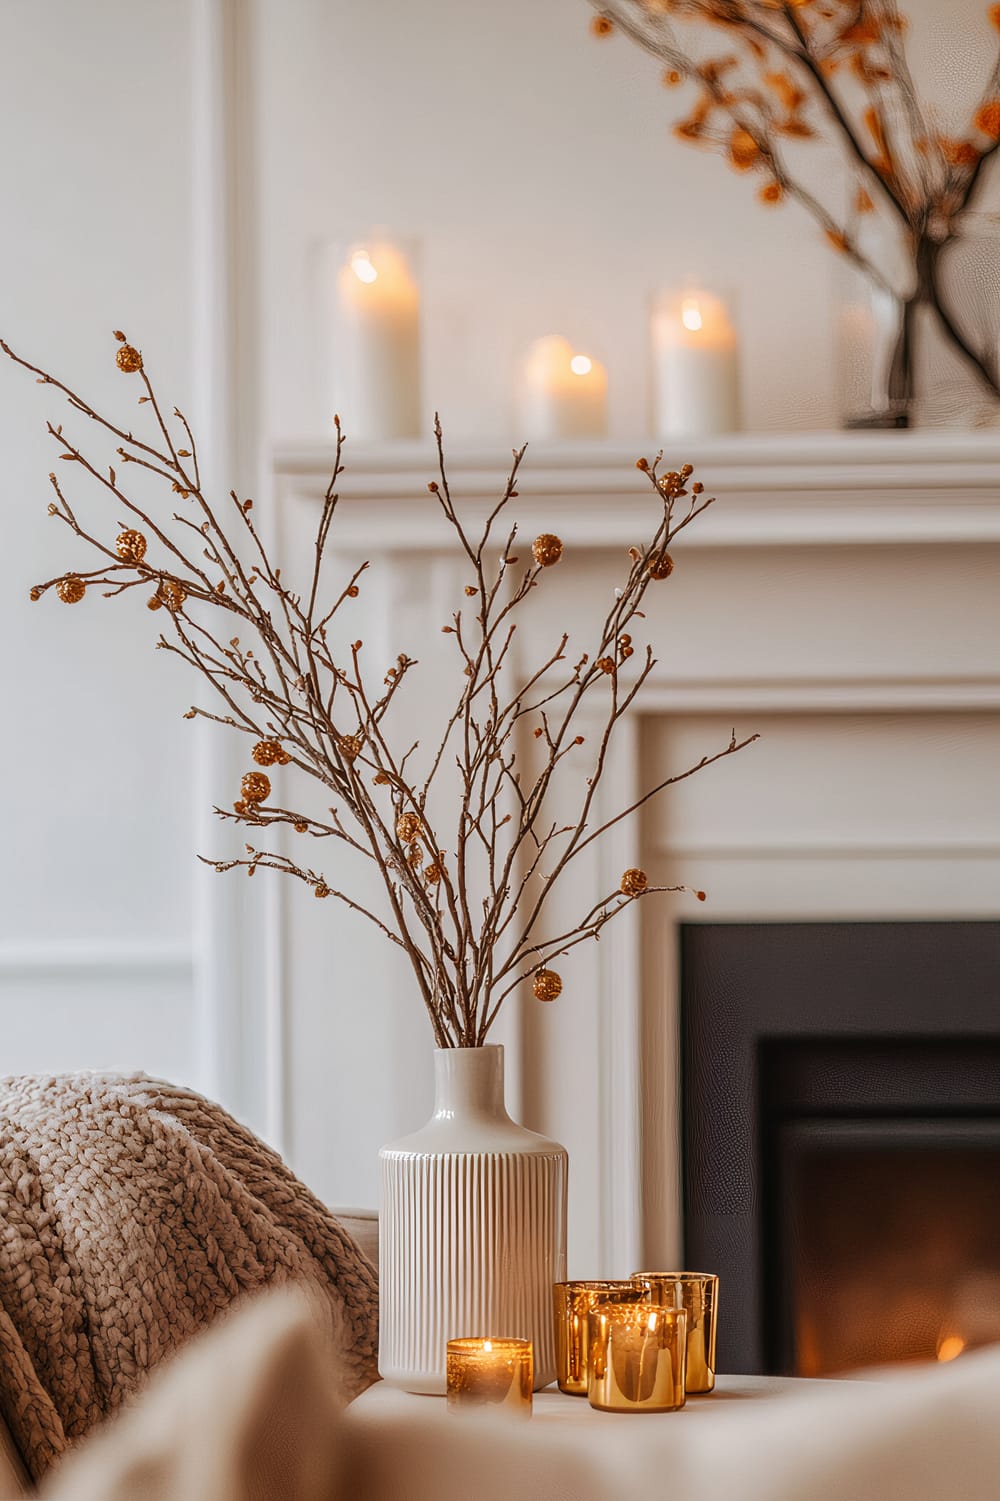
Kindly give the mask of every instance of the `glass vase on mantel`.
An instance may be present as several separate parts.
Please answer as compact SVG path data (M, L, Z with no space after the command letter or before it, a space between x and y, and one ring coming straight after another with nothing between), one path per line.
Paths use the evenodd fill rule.
M385 1381L413 1393L446 1393L446 1347L450 1338L487 1335L527 1338L533 1342L536 1391L556 1378L550 1288L566 1276L567 1153L561 1145L515 1124L505 1109L502 1046L436 1049L434 1114L422 1129L380 1151L379 1371Z
M990 427L1000 423L1000 217L966 213L950 238L940 245L925 237L915 249L910 265L896 263L883 286L846 261L839 266L836 313L841 421L845 428Z

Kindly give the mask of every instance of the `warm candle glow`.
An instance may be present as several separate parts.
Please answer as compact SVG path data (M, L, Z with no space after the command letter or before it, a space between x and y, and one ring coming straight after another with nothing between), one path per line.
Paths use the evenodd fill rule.
M330 397L352 438L367 440L417 436L421 429L422 404L420 390L419 292L413 269L412 248L379 237L368 238L343 251L335 273L335 319L331 332L331 357L334 377Z
M680 1409L685 1404L685 1346L687 1319L686 1311L640 1303L618 1303L611 1301L600 1305L588 1315L588 1395L591 1405L601 1410L665 1412Z
M359 250L352 255L351 265L354 272L360 281L370 284L377 280L378 272L372 263L367 251Z
M686 291L668 293L657 299L653 307L652 328L654 384L654 431L658 438L735 431L739 425L738 355L736 334L725 301L705 288L693 288Z
M699 331L703 325L703 318L697 300L693 298L688 298L683 301L681 309L681 316L684 326L691 331Z
M586 1396L588 1387L588 1314L608 1301L641 1303L650 1301L647 1291L630 1280L561 1281L553 1285L553 1303L557 1374L559 1389L569 1395Z
M675 1308L685 1311L687 1316L686 1339L686 1389L688 1394L708 1394L715 1386L716 1338L718 1307L718 1277L713 1274L683 1272L641 1272L633 1274L632 1281L644 1290L653 1304L663 1308Z
M522 436L531 439L559 439L603 436L606 431L607 373L600 361L590 356L575 353L569 341L563 335L550 335L535 341L527 352L520 378L518 423Z
M449 1410L482 1409L517 1417L531 1417L534 1369L532 1341L516 1338L493 1337L457 1338L448 1341L446 1357L447 1397Z
M937 1351L937 1361L942 1362L950 1362L959 1356L965 1349L965 1341L961 1336L954 1335L943 1338L940 1342Z

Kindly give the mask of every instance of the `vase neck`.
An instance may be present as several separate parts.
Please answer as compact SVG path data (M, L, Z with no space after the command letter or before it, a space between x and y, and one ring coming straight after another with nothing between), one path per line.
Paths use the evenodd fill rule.
M504 1053L501 1045L486 1045L478 1048L449 1048L437 1049L434 1056L435 1078L434 1118L440 1120L463 1119L473 1116L486 1117L496 1120L508 1120L504 1099Z

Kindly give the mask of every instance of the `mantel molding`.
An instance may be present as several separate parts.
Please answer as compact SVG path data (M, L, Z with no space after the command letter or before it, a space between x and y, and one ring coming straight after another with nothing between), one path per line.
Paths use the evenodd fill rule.
M746 434L685 443L672 463L692 462L706 489L720 499L683 541L690 547L916 545L1000 543L1000 433ZM589 548L615 547L648 531L650 492L635 468L636 456L653 451L649 439L630 445L603 442L530 445L519 486L520 512L558 530L564 541ZM437 468L432 444L403 441L389 444L349 446L340 490L344 503L338 519L338 541L344 550L369 549L388 540L407 550L440 550L447 540L420 503ZM499 440L491 444L449 446L448 459L450 484L474 515L497 497L511 454ZM272 462L281 494L316 500L323 496L335 454L331 443L290 442L276 446Z

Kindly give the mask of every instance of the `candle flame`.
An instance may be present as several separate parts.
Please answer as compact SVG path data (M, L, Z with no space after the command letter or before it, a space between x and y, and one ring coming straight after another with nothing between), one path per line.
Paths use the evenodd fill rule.
M937 1350L937 1361L942 1362L949 1362L958 1357L965 1350L965 1340L959 1335L950 1335L940 1340Z
M686 298L681 305L681 321L689 331L699 331L703 325L703 318L697 300L693 298Z
M493 1349L493 1345L491 1339L485 1339L483 1347L485 1352L491 1353Z
M584 355L575 355L570 362L570 369L575 375L582 376L588 374L592 369L592 362L590 358Z
M364 283L372 283L377 279L378 273L371 261L367 251L359 250L351 257L351 266L357 277Z
M657 1314L655 1309L649 1313L647 1321L647 1329L651 1332L655 1330L657 1322Z

